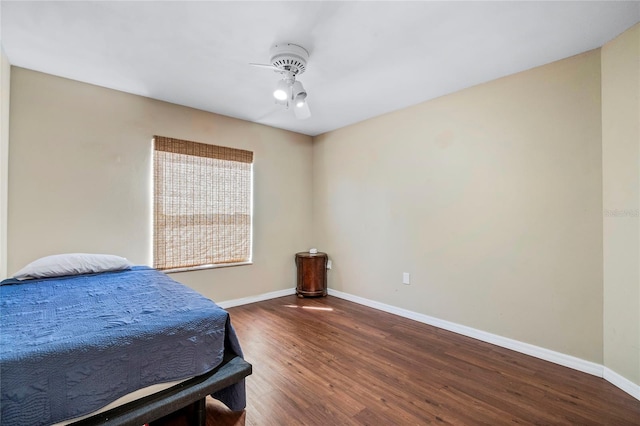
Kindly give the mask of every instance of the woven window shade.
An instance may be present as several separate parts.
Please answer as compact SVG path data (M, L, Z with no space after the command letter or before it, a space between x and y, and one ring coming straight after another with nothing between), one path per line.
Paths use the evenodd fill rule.
M248 151L164 137L154 136L154 267L163 270L195 268L210 265L246 262L251 260L251 198L253 153Z

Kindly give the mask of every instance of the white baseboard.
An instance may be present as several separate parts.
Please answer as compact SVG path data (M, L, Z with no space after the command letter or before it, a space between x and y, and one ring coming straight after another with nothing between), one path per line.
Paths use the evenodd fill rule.
M290 288L288 289L280 290L259 295L236 299L220 302L216 302L217 305L224 309L248 304L267 300L290 295L295 294L295 288Z
M603 378L635 398L640 400L640 385L634 383L610 369L604 366L604 371Z
M613 371L599 364L565 354L487 332L397 307L328 288L329 295L420 322L493 344L560 365L579 371L603 378L633 397L640 400L640 386L634 383ZM295 294L295 287L254 296L216 303L224 309Z

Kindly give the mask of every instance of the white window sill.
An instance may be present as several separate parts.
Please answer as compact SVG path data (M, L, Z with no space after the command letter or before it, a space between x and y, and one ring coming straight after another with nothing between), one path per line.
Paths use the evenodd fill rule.
M177 268L162 270L160 271L168 274L182 272L196 271L201 270L223 268L240 266L251 265L254 263L251 261L246 262L225 263L217 264L204 265L189 267L181 268Z

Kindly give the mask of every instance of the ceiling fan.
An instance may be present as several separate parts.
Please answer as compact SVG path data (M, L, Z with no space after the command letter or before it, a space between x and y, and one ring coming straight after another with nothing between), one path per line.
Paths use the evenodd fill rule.
M305 71L309 55L307 50L298 45L290 43L281 43L273 46L270 50L270 64L263 64L249 63L253 66L271 69L281 75L281 79L277 83L273 93L276 103L283 106L287 109L292 105L296 118L301 119L305 119L310 118L311 114L307 101L307 94L300 81L296 81L296 77Z

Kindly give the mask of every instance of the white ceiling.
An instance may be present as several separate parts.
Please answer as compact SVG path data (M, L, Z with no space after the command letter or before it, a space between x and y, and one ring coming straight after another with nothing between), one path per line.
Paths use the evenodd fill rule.
M246 1L37 2L4 0L0 3L2 44L8 59L14 65L310 135L316 135L487 81L599 47L640 20L640 2L597 1L591 2L515 2L355 1L349 2L327 1ZM308 100L313 116L307 120L296 120L292 111L285 111L275 105L271 93L280 76L271 71L247 65L251 62L268 63L270 46L280 41L302 45L311 53L306 72L299 77L309 94Z

